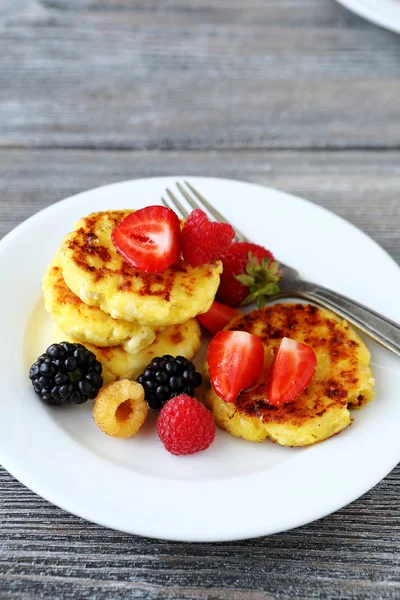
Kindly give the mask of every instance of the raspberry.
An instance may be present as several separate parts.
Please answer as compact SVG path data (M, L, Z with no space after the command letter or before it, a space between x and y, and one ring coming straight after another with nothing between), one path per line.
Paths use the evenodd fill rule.
M93 417L98 427L106 434L119 438L124 438L133 437L138 431L146 420L148 412L148 408L144 396L144 391L141 385L135 382L124 379L107 385L102 388L97 396L93 410Z
M195 453L199 451L207 449L214 440L216 428L214 418L204 406L192 397L183 394L172 399L165 404L160 413L157 423L157 431L161 441L169 452L176 455L186 455Z
M181 245L183 258L189 262L192 266L197 266L215 261L231 244L235 236L235 232L232 226L228 224L215 222L209 220L205 212L200 209L195 209L188 217L184 225L181 236Z

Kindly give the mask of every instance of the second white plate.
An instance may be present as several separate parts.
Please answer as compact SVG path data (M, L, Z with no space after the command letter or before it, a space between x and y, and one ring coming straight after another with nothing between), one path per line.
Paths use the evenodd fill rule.
M380 26L396 32L400 33L400 0L336 0L341 4L353 12Z

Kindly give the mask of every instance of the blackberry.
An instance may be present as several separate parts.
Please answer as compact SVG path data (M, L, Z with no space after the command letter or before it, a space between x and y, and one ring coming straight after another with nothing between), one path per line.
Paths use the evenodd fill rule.
M94 354L82 345L77 343L62 342L58 344L53 344L47 348L46 352L40 356L30 369L29 376L35 391L46 405L58 405L71 403L80 404L96 397L103 384L102 371L102 366Z
M145 391L145 398L150 408L159 409L170 399L181 394L186 394L189 396L194 396L194 391L202 382L202 377L200 373L196 372L194 364L184 357L180 356L174 357L170 355L154 358L137 380L143 387Z

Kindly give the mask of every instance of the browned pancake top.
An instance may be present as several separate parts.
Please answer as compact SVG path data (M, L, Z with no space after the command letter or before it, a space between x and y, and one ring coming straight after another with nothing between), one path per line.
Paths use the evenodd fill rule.
M90 273L96 283L106 280L112 275L119 275L118 291L125 291L134 290L137 296L156 296L168 302L171 296L171 292L175 284L177 273L184 275L180 279L181 287L188 298L191 297L198 282L196 274L186 261L181 260L167 269L164 273L146 273L135 269L119 256L107 237L107 246L101 243L99 235L99 218L107 220L107 230L109 234L132 211L122 210L118 210L105 213L95 213L84 218L84 225L76 230L77 234L68 239L67 246L71 253L71 257L76 266L85 272ZM212 278L217 262L204 266L202 276L207 279Z
M354 404L363 404L363 397L354 396L355 391L363 385L360 380L365 374L365 367L369 361L369 354L363 342L349 325L329 312L309 304L279 304L257 310L234 321L229 329L246 331L254 334L261 338L265 349L265 367L262 379L253 388L243 391L236 401L236 408L248 416L257 416L263 420L277 423L288 422L301 425L309 418L322 415L333 406L345 406L350 402ZM307 388L292 402L280 407L272 406L266 402L266 392L269 372L276 351L283 337L289 337L312 347L317 357L317 367L315 375Z

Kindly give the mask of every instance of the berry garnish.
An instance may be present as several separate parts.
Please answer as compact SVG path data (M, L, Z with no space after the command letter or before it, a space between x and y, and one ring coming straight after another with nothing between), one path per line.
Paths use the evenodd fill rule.
M223 329L233 319L241 315L240 311L236 309L216 301L214 301L210 309L205 313L197 315L197 317L201 324L209 331L214 334Z
M197 266L215 261L231 244L235 236L235 232L232 226L228 224L215 222L209 220L205 212L200 209L196 209L190 213L186 220L182 231L181 238L182 254L184 259L188 261L193 266Z
M170 355L154 358L137 380L143 387L145 391L145 398L150 408L159 409L170 399L181 394L185 394L193 397L195 389L201 385L202 381L202 377L200 373L196 371L194 364L184 357L180 356L174 357Z
M263 368L264 356L264 351L261 339L252 334L242 331L220 331L213 339L209 345L207 359L211 383L216 393L227 402L233 402L243 390L251 386L259 377Z
M161 206L150 206L131 213L116 226L112 232L111 239L117 251L131 266L140 271L151 273L162 273L180 258L180 222L178 217L171 209Z
M278 270L279 264L274 258L271 252L259 245L247 242L234 242L220 257L223 263L223 269L217 294L217 299L224 303L234 307L255 302L260 309L265 305L266 297L279 292L280 275Z
M46 405L58 405L71 403L80 404L95 398L103 384L101 363L97 361L96 356L82 345L68 342L62 342L58 344L54 344L48 347L45 353L41 355L31 367L29 374L34 390Z
M135 382L124 379L109 384L103 387L99 393L96 399L93 410L93 417L96 424L103 432L111 436L122 438L127 438L135 436L147 418L148 411L148 407L144 397L144 391L141 385Z
M168 451L175 455L186 455L195 453L199 451L207 449L214 440L216 430L214 418L206 408L199 402L188 395L182 394L169 401L162 409L158 418L157 425L157 430L160 440Z
M269 403L278 406L289 402L295 399L305 388L309 383L314 375L317 363L316 355L311 347L290 338L284 337L281 342L274 359L271 370L270 375L267 397Z

